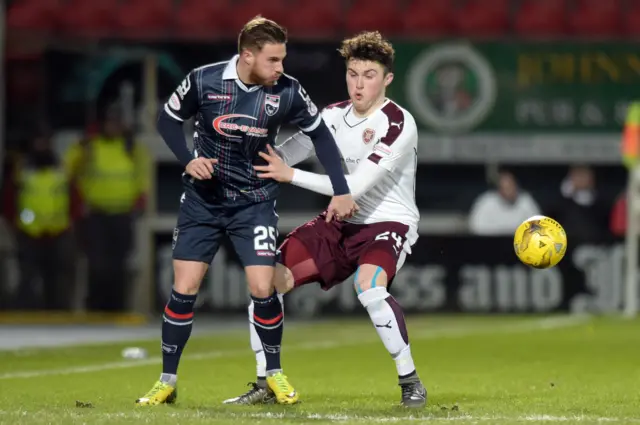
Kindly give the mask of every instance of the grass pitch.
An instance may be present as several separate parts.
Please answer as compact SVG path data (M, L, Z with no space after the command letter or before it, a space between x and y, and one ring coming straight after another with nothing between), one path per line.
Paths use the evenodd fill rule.
M302 403L294 406L224 406L221 401L245 391L245 383L255 379L253 354L249 347L247 329L191 339L180 368L179 397L176 405L151 408L134 407L134 400L148 390L160 373L159 341L0 352L0 424L235 424L308 424L447 423L453 422L495 424L532 423L640 423L640 321L570 317L518 317L422 316L407 318L412 350L419 372L429 392L428 408L419 411L400 408L395 367L367 318L294 326L286 328L283 355L285 371L301 395ZM153 357L142 360L123 360L120 351L128 345L147 348Z

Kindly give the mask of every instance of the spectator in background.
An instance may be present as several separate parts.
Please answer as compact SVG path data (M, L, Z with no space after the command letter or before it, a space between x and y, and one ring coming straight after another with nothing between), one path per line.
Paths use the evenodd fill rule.
M489 236L512 235L518 225L531 216L540 214L540 209L534 199L527 193L521 191L515 178L512 173L503 170L499 173L496 189L487 191L479 196L472 207L469 217L469 229L472 234Z
M16 298L9 308L28 309L66 310L71 308L75 287L75 249L72 229L74 205L70 181L55 153L48 135L41 133L31 140L24 155L16 157L12 165L12 170L5 182L3 202L4 215L14 231L17 244L20 281ZM38 283L42 284L42 298L37 297L38 292L37 287Z
M107 109L99 133L72 146L66 154L65 162L71 176L77 180L85 210L81 238L88 262L88 285L87 310L120 312L126 309L125 304L128 286L128 257L132 249L134 238L133 222L136 213L143 208L148 188L149 154L143 145L134 140L131 130L126 128L119 107L114 105Z
M561 197L558 202L546 211L547 215L557 220L564 228L567 234L569 242L574 241L582 241L595 242L604 238L609 235L609 208L597 193L594 171L588 166L580 165L571 167L566 177L561 184L560 191Z

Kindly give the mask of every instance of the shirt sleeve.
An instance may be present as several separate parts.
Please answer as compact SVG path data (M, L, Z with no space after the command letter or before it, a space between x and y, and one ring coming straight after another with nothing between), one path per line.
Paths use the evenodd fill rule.
M195 76L195 72L191 71L179 85L165 104L164 106L164 110L169 116L177 121L182 122L189 119L195 115L199 107L199 99Z
M361 197L382 180L385 176L389 174L388 170L371 161L362 161L353 174L347 175L345 177L351 193L354 199ZM328 176L305 171L297 169L294 169L292 184L314 192L329 196L333 196L333 191L331 182Z
M405 166L408 159L413 157L417 152L417 146L418 136L417 127L414 120L405 114L404 118L398 122L390 122L387 132L382 138L377 141L374 147L373 152L369 155L368 160L387 170L392 172Z
M309 137L302 132L298 132L283 142L279 145L275 146L276 151L288 166L293 166L309 158L315 154L315 151L313 143Z
M294 93L290 111L289 112L289 121L293 124L299 127L300 130L304 132L310 132L316 129L320 125L322 118L316 106L313 102L308 94L299 82L294 80L292 88Z

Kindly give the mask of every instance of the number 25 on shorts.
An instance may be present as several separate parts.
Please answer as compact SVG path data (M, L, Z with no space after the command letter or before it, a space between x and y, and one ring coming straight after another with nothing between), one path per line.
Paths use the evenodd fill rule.
M255 251L269 251L273 252L276 251L277 233L277 229L272 226L256 226L254 229L254 247Z

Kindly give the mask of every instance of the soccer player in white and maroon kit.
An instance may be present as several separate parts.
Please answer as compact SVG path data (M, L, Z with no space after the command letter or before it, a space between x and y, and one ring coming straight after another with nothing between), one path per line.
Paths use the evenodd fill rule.
M355 272L354 286L359 299L369 314L377 332L396 364L403 405L409 407L423 407L426 403L427 393L417 374L411 354L407 330L401 307L387 290L418 237L419 212L415 202L415 189L418 139L416 123L410 113L385 96L385 89L391 83L394 54L393 47L376 32L366 32L343 42L340 52L346 61L347 71L346 77L350 100L329 106L322 113L326 125L333 133L349 173L346 180L360 209L354 216L343 221L327 221L324 213L290 233L280 248L280 258L276 273L276 287L281 294L302 285L317 282L326 290L342 282ZM329 196L333 195L330 178L290 167L314 154L313 143L302 133L298 133L267 154L260 154L269 164L255 167L261 177L289 183ZM251 344L256 354L258 380L247 393L224 402L242 404L269 403L273 397L264 383L264 351L268 349L251 326ZM253 321L253 304L249 308L250 321Z

